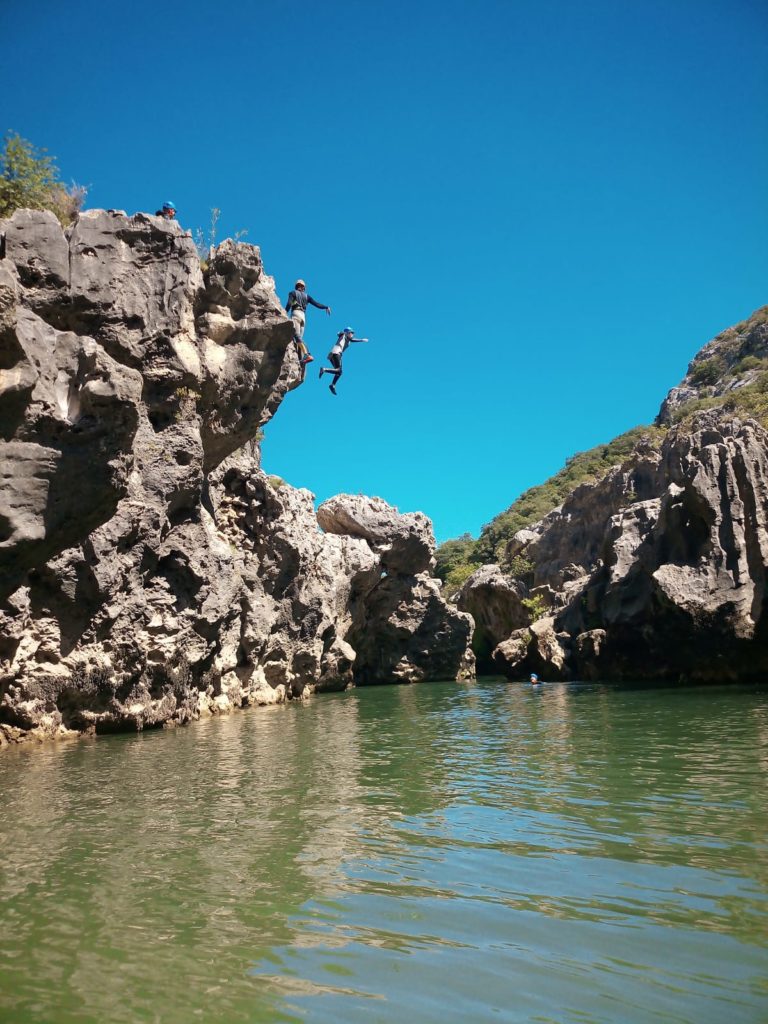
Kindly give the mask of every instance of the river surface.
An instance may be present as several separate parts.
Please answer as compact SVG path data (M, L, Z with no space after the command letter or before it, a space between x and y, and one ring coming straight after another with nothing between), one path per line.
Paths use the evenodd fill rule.
M204 721L182 729L11 750L0 757L0 1020L5 1024L165 1024L265 1022L494 1022L756 1024L768 1021L768 689L621 689L581 684L515 685L483 679L478 683L372 688Z

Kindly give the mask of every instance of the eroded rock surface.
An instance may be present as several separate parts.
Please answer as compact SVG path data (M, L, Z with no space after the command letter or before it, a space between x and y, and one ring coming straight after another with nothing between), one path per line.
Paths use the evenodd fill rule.
M731 396L740 389L754 385L765 372L768 358L768 306L758 310L745 321L722 332L699 351L689 365L685 376L680 384L670 390L661 407L657 420L658 424L673 424L691 401L711 400Z
M322 528L328 533L353 536L364 539L381 554L382 564L386 572L396 573L417 573L426 571L431 565L435 551L435 544L431 521L422 513L400 514L380 498L370 498L359 495L337 495L322 503L317 510L318 520Z
M489 564L478 568L462 586L456 597L457 608L472 615L475 625L473 647L481 670L489 671L499 667L492 655L497 646L516 631L530 624L531 612L522 602L529 597L528 588L520 581L511 579L503 573L498 565Z
M682 680L718 681L763 679L768 667L768 619L765 608L768 555L768 434L763 427L768 371L768 305L706 344L691 361L683 381L668 393L653 427L625 434L601 454L610 461L603 472L598 448L589 454L591 478L572 489L560 506L516 533L501 553L502 567L487 564L474 572L458 595L458 605L472 613L478 625L474 639L480 670L493 668L517 679L535 671L547 678ZM531 614L528 622L512 621L509 613L520 605ZM623 463L611 466L612 449L625 452ZM632 447L621 445L632 434Z
M536 671L548 678L710 680L761 679L768 670L768 616L766 612L766 568L768 564L768 434L759 424L714 410L698 414L690 424L671 429L658 452L641 446L627 462L596 483L577 487L562 506L513 540L514 554L524 554L533 566L530 594L545 594L548 616L499 640L492 656L495 667L514 678ZM490 615L481 602L471 610L480 623ZM497 579L489 608L497 606L500 585ZM498 567L485 567L490 579Z
M299 381L291 329L256 247L227 241L214 252L203 274L192 239L176 224L149 215L90 210L64 233L51 213L20 211L0 225L6 239L0 277L0 742L31 733L50 735L69 729L120 729L172 723L250 703L269 703L360 683L465 677L473 671L470 618L445 604L428 572L435 551L430 522L420 513L402 515L379 499L341 496L323 504L319 525L311 495L261 473L256 433Z

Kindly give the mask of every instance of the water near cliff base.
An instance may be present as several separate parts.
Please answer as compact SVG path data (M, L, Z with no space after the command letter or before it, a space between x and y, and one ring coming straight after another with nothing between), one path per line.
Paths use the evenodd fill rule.
M187 728L5 752L0 759L0 1020L17 1024L313 1022L475 1022L492 1021L756 1024L768 1018L768 690L742 689L616 689L593 685L522 686L484 680L475 685L436 684L368 689L201 722Z

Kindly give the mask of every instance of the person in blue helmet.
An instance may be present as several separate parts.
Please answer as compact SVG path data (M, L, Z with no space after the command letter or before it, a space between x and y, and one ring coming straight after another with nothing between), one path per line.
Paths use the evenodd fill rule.
M353 329L347 326L338 334L336 342L327 357L331 364L331 368L321 367L318 375L321 379L326 371L334 376L329 388L332 394L337 395L336 386L342 374L342 356L350 343L366 343L370 340L366 338L355 338Z
M166 219L172 220L176 218L176 206L172 201L168 201L163 204L161 209L156 212L155 216L160 216Z
M535 686L540 685L540 679L536 673L530 673L530 681L531 685Z

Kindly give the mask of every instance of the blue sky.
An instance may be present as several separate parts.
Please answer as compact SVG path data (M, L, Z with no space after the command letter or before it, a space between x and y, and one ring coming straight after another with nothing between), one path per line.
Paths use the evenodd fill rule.
M297 275L307 279L310 294L333 307L333 318L310 310L306 337L316 358L326 355L336 330L349 323L372 343L350 349L336 399L312 372L265 429L264 468L324 498L340 491L380 495L404 511L422 509L432 517L439 540L478 529L524 490L555 472L568 456L652 419L667 389L678 382L695 351L715 334L768 301L768 10L762 0L517 0L257 3L37 1L0 2L2 129L14 129L57 156L63 177L90 185L88 205L152 211L167 197L178 203L181 224L194 230L220 206L222 236L246 228L284 300Z

